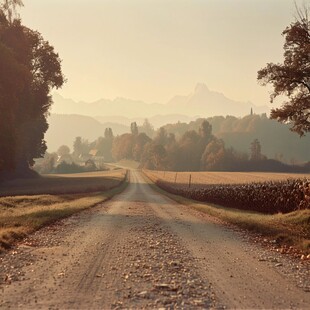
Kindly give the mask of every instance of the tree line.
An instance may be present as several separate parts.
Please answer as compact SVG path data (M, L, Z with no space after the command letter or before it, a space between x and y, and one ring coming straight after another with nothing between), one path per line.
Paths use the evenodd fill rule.
M212 125L212 131L215 136L223 140L227 147L231 147L240 152L248 152L250 143L257 138L261 143L263 147L263 151L267 157L278 159L286 163L301 163L310 159L310 153L309 149L310 141L310 136L309 134L300 139L293 133L289 129L289 125L282 124L267 117L267 115L250 114L241 118L233 116L218 116L206 118L208 122ZM178 140L187 130L198 130L204 119L198 119L187 123L180 122L173 124L168 124L164 126L168 133L173 133Z
M212 132L212 125L204 118L197 130L192 129L186 131L177 139L174 133L168 133L165 127L162 127L153 134L153 138L151 138L144 132L140 132L140 127L144 131L144 126L139 127L135 122L132 123L130 132L115 137L111 128L106 128L104 136L99 138L92 142L79 137L76 138L73 145L73 149L71 155L69 147L61 146L56 154L46 156L43 167L49 167L46 170L62 172L54 168L64 160L72 169L75 162L83 165L91 160L96 164L119 161L123 159L132 160L139 162L141 168L156 170L189 171L263 171L310 172L310 162L300 166L294 165L288 165L274 159L269 159L262 152L263 147L258 139L254 139L248 146L249 152L238 152L234 148L226 146L223 140L216 137ZM40 170L40 172L49 172Z

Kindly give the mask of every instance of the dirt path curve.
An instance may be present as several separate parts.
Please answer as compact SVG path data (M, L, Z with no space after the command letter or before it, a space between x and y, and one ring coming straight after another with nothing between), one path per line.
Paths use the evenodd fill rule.
M259 259L261 249L245 241L240 234L222 225L215 220L174 202L168 198L157 193L146 183L137 171L131 171L131 183L125 191L108 202L73 216L55 225L42 229L30 237L22 244L8 254L0 256L0 276L4 280L0 287L0 308L64 309L157 308L292 308L308 308L310 303L310 294L297 287L291 278L283 275L278 269L281 265Z

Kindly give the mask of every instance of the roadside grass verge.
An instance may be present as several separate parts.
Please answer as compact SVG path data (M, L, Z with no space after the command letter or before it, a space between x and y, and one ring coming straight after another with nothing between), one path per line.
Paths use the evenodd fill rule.
M20 240L29 234L60 219L67 217L75 213L95 206L111 198L125 189L128 184L128 177L126 175L118 178L118 184L103 192L81 193L76 194L54 195L34 195L12 196L0 197L0 250L9 249L16 241Z
M197 210L218 218L242 228L259 234L274 241L279 245L287 247L292 246L306 254L310 254L310 209L296 211L284 214L280 213L271 215L257 212L223 207L218 205L207 203L198 202L181 196L172 194L160 188L149 178L147 174L143 173L145 179L154 189L175 201L189 206Z

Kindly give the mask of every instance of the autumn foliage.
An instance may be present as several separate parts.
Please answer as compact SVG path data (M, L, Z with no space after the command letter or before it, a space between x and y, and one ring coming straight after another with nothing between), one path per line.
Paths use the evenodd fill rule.
M310 60L309 56L310 52L310 21L308 15L308 10L305 8L303 12L297 8L299 17L296 21L286 28L282 33L285 38L284 51L284 60L283 64L278 64L268 63L266 67L258 71L258 79L262 85L272 84L274 89L271 95L271 103L278 95L284 95L290 99L283 103L282 107L277 109L273 109L271 113L271 118L276 119L281 122L288 122L292 124L292 131L297 132L300 136L310 131Z

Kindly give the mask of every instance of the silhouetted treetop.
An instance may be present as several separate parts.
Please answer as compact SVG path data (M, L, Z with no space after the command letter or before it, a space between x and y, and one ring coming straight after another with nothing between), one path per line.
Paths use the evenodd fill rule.
M27 170L34 162L34 158L42 157L46 150L46 144L44 140L44 134L48 128L47 119L48 112L52 102L50 94L51 89L61 87L65 81L61 68L61 61L54 49L42 36L39 32L32 30L22 24L19 18L12 17L17 5L22 5L22 1L16 0L0 1L0 115L0 170Z
M0 11L1 11L5 14L8 21L11 22L15 19L13 17L15 13L16 15L16 7L21 6L23 6L23 4L22 0L3 0L1 1L0 2Z
M134 135L138 135L138 127L136 122L132 122L131 125L131 133Z
M297 7L298 19L285 29L282 34L285 38L284 51L284 60L283 64L278 64L268 63L266 67L258 71L258 79L262 85L272 84L274 88L271 98L271 103L278 95L284 95L288 97L290 101L283 103L282 107L271 111L271 118L276 119L281 122L288 122L293 124L291 130L296 132L301 136L310 131L310 43L310 22L307 7L300 11Z

